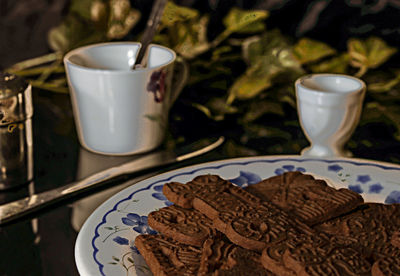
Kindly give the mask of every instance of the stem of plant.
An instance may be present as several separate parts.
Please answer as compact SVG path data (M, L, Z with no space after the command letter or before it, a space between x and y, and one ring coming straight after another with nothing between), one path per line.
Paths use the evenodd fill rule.
M42 56L31 59L26 60L15 64L11 67L5 70L8 72L12 73L20 71L29 68L54 61L61 58L63 54L59 53L52 53Z

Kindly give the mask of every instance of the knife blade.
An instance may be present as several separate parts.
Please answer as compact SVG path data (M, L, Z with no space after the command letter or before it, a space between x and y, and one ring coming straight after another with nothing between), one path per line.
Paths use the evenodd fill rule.
M142 172L150 169L184 161L194 157L202 155L215 149L221 145L224 141L224 137L220 137L206 146L200 141L175 151L165 150L158 151L141 156L136 159L117 166L106 169L78 181L70 183L60 187L26 197L6 204L0 205L0 225L8 222L34 211L36 211L50 204L100 185L130 174Z

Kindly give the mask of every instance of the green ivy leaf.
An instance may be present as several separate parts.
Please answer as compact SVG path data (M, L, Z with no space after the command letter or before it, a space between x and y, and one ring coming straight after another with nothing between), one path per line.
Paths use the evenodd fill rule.
M387 43L380 38L376 37L369 37L368 39L362 40L354 38L348 41L348 50L350 58L350 63L353 67L360 68L356 76L360 77L360 76L364 75L367 70L371 68L377 68L385 62L395 53L396 53L397 49L386 44Z
M250 65L255 64L259 58L259 57L263 55L264 52L266 52L265 45L267 45L267 43L265 35L263 36L255 36L245 39L242 44L242 52L243 58L249 66Z
M261 31L265 30L265 25L263 20L267 18L269 14L268 11L258 10L252 11L244 10L234 7L230 11L227 15L223 20L223 22L227 30L232 33L234 32L243 33L252 33Z
M70 5L69 10L70 12L80 16L82 18L84 18L88 20L91 20L91 8L94 3L99 2L101 1L97 0L72 0Z
M194 107L203 113L209 118L216 121L219 121L223 120L225 115L228 114L232 114L238 112L237 108L227 104L222 98L213 98L206 104L208 105L202 105L198 103L192 103L193 108Z
M197 18L199 14L197 10L181 6L175 5L172 1L168 1L164 9L164 11L161 20L161 25L164 27L172 27L179 23Z
M251 103L249 107L249 111L245 114L243 119L243 123L247 123L252 122L256 120L265 114L269 113L276 114L282 116L284 116L284 111L281 103L276 102L272 102L271 99L268 98L263 100L258 100Z
M193 20L190 24L179 24L175 26L175 30L176 42L173 47L176 52L182 56L187 59L191 59L207 51L211 47L207 39L207 28L209 17L207 16L203 16L197 20Z
M284 140L289 141L292 139L292 135L288 132L280 129L272 127L268 127L264 125L254 124L248 124L244 125L245 128L247 133L249 134L250 138L257 138L261 137L274 138L279 138Z
M53 51L58 52L64 53L71 49L73 44L78 42L79 38L76 37L80 37L80 33L85 26L79 21L77 17L73 16L67 16L64 22L58 26L51 29L48 34L48 43L50 47Z
M105 34L96 30L93 26L87 26L87 22L73 14L69 14L65 19L60 25L53 28L49 31L48 36L48 41L50 48L56 52L65 53L72 49L82 46L107 40Z
M272 83L271 76L265 76L265 77L258 75L255 71L253 66L246 71L246 73L239 77L229 89L229 94L227 102L230 104L236 99L248 99L254 97L267 88L271 87Z
M324 43L307 38L301 38L294 46L294 54L301 64L305 64L317 61L325 57L335 54L336 50Z
M81 2L77 0L72 2L69 12L61 24L51 29L48 35L48 42L52 50L63 53L80 46L95 43L102 42L114 39L120 39L127 35L140 18L140 12L131 8L129 0L111 0L107 1L91 0L85 0Z
M210 100L207 104L212 112L217 115L219 116L223 116L227 114L233 114L239 111L238 110L236 107L227 104L225 100L223 98L215 97L211 99Z
M370 122L383 121L387 121L387 123L393 124L396 129L396 132L392 134L394 138L400 141L400 107L397 105L384 105L378 102L370 102L366 104L365 109L363 113L361 124L365 124Z
M233 141L230 140L226 142L223 148L224 153L228 156L230 157L249 156L255 156L260 154L255 150L244 146L240 144L238 144Z
M108 27L107 32L107 38L111 40L112 39L120 39L127 35L132 28L136 25L140 18L140 12L136 10L131 8L129 0L110 0L110 11Z
M108 25L108 21L110 10L110 8L107 2L100 0L96 0L94 1L93 1L90 7L90 18L85 17L87 21L91 21L92 23L96 25L97 29L106 29Z
M346 74L349 63L349 55L346 53L344 53L338 56L322 62L321 63L310 66L311 71L315 73L329 73Z
M217 48L212 52L212 56L211 60L216 61L220 60L221 58L224 54L232 52L232 47L228 45L225 45Z
M296 77L303 73L303 69L298 61L294 56L292 50L288 45L285 38L279 33L281 32L275 30L265 34L258 39L254 39L249 43L244 43L243 55L247 57L249 65L245 73L236 80L229 90L229 94L227 102L230 104L236 99L248 99L254 97L264 90L269 88L280 78L291 81ZM254 42L255 46L252 45Z
M381 82L373 83L368 84L367 89L368 87L368 91L376 93L386 92L391 90L392 89L397 85L400 83L400 70L397 70L395 73L396 77L390 80Z
M197 109L207 116L209 118L213 118L212 113L209 108L201 104L197 103L192 103L191 105L195 108Z
M199 12L197 10L177 5L172 2L167 2L161 21L160 34L157 34L154 38L155 42L174 49L179 55L187 59L191 59L207 51L210 46L207 37L207 27L209 19L208 15L199 16Z
M269 15L268 11L258 10L250 11L246 10L242 10L238 8L234 7L229 12L223 20L226 29L221 33L211 42L211 46L215 47L218 45L233 33L251 33L260 32L265 30L265 23L263 22Z

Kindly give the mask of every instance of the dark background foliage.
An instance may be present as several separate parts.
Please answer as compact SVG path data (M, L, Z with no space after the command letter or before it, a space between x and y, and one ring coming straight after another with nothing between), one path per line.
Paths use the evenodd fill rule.
M211 14L209 36L213 38L224 29L220 19L234 6L246 9L266 9L272 12L267 23L269 29L277 27L285 34L297 38L306 36L323 41L340 50L345 50L348 37L364 37L375 35L380 37L390 44L396 46L400 44L400 0L260 0L180 0L175 3L192 7ZM18 61L41 55L49 51L47 43L47 33L51 27L58 25L67 11L69 0L0 0L0 68L5 68ZM144 19L149 12L152 0L131 0L131 5L142 12ZM143 28L146 21L142 20L132 31L134 33ZM390 61L397 64L399 60L398 55Z
M231 72L218 71L215 63L204 64L210 61L214 52L208 51L198 56L197 60L190 60L191 69L201 68L192 72L191 77L202 74L201 70L214 70L216 74L195 83L189 83L171 111L169 141L193 140L202 136L223 134L230 138L225 148L225 156L230 157L248 155L277 154L296 154L308 144L298 123L293 90L293 79L288 78L285 83L276 84L256 97L232 103L237 112L228 113L219 121L209 117L201 108L211 108L210 99L218 99L220 104L213 110L220 110L226 107L226 97L228 89L246 71L247 63L240 57L241 49L240 45L233 46L225 41L220 46L232 46L229 54L237 55L235 59L217 64ZM265 22L267 31L278 29L285 36L291 39L291 44L305 37L314 39L328 44L340 53L348 50L348 44L350 37L362 39L377 36L393 47L400 48L400 0L273 0L174 0L176 4L194 8L202 14L209 14L208 41L212 41L225 30L223 19L234 6L243 9L262 9L270 11L269 16ZM48 30L62 22L68 12L70 0L0 0L0 69L8 67L16 62L39 56L51 52L47 39ZM398 105L400 92L399 79L396 85L388 89L383 93L367 94L362 120L357 130L348 144L351 151L359 157L384 160L392 162L400 162L400 110ZM152 0L130 0L131 7L141 12L142 18L123 39L128 40L136 40L143 29L152 4ZM383 71L382 78L377 80L378 72L364 76L367 83L388 82L400 73L390 68L400 68L399 50L383 67L377 68ZM267 111L251 122L246 122L246 117L254 111L257 103L279 105L278 113ZM232 38L239 39L251 36L251 34L236 34ZM291 103L282 100L282 94L291 97ZM68 94L64 94L61 101L65 101ZM222 86L217 82L221 80L226 83ZM381 152L390 152L386 157ZM350 74L356 73L353 67Z

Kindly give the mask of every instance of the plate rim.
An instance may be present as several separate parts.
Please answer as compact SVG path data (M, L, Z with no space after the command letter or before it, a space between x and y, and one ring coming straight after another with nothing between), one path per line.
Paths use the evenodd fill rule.
M105 223L105 219L120 202L129 198L141 190L145 190L161 181L163 182L168 181L168 178L175 177L180 170L185 174L192 174L201 169L207 167L218 166L218 169L225 166L232 165L236 165L235 163L240 162L237 165L246 165L250 163L260 162L263 160L275 160L269 163L285 161L306 162L318 162L331 163L340 162L357 166L370 166L377 167L384 170L396 171L400 171L400 165L398 164L381 161L359 158L335 157L328 158L324 157L307 157L299 155L265 155L261 156L255 156L228 158L199 163L181 167L148 177L129 186L109 197L96 208L85 221L77 236L74 249L75 261L78 272L82 275L97 273L101 275L105 275L102 269L104 265L98 262L95 256L99 249L93 244L99 235L97 231L100 226ZM82 261L88 259L80 249L83 237L87 232L95 235L90 240L91 248L90 261ZM91 262L97 265L97 270L95 271L87 264ZM97 224L91 223L96 217L101 220ZM108 210L102 210L109 208L108 205L113 205L112 209ZM133 189L128 195L127 193L129 189ZM121 198L125 193L125 198Z

